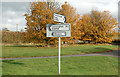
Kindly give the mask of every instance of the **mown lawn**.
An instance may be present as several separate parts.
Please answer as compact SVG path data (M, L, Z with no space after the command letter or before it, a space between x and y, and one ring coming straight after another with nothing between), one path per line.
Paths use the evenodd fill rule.
M62 63L61 61L61 75L118 75L118 58L109 56L82 56L80 57L66 57L65 59L65 57L61 59ZM42 58L38 59L28 59L12 60L4 60L2 64L3 66L2 74L5 75L57 75L58 73L58 61L57 63L58 59L56 58Z
M2 48L2 57L25 57L40 56L53 56L58 55L58 48L44 47L46 48L34 47L14 47L8 46L10 47L4 46ZM65 55L80 54L84 53L99 52L103 52L109 50L115 49L119 47L118 46L112 45L79 45L81 46L76 46L62 47L61 50L61 55Z

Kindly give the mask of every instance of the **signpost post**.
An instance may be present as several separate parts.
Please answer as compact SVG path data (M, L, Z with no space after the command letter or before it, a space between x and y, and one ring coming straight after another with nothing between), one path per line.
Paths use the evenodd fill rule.
M60 54L61 42L61 38L59 36L59 50L58 55L59 59L58 60L58 72L60 75Z
M70 37L71 35L71 26L68 22L66 25L65 21L66 23L66 17L65 16L54 13L53 16L54 21L61 23L64 23L62 24L47 24L46 31L47 29L47 37L59 37L59 43L58 46L59 46L58 51L58 72L60 75L60 54L61 42L61 38L60 37Z

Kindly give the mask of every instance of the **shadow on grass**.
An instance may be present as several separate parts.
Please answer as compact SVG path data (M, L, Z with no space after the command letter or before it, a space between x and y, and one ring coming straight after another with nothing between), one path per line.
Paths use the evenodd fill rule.
M4 60L1 62L12 64L23 65L24 63L15 62L14 60Z
M84 51L83 53L87 53L94 54L95 53L103 55L109 55L116 56L120 56L120 53L119 52L120 50L114 50L108 48L100 47L95 47L95 48L88 50ZM81 51L82 52L82 50L75 50L80 52Z
M101 52L105 53L104 52L112 50L112 49L101 47L94 47L96 48L92 48L88 50L87 49L84 51L78 49L78 50L75 51L80 51L84 53L98 53L96 52L100 53L98 52L103 53Z
M99 50L97 49L105 51L110 50L111 50L111 49L100 47L97 47L93 49L95 49Z
M91 52L92 50L96 52L97 52L97 50L105 51L108 50L112 50L107 48L101 47L96 47L94 48L90 48ZM75 51L82 51L79 49L77 50ZM86 50L87 50L87 49L86 48Z

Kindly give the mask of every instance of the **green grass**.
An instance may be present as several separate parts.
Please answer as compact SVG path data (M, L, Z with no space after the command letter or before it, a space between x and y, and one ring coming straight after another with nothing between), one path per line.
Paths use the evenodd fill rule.
M83 56L79 57L70 57L62 58L61 61L62 61L61 64L61 75L118 75L118 58L109 56ZM42 58L40 59L28 59L12 60L4 60L3 62L3 66L2 70L3 68L2 74L5 75L57 75L58 73L58 66L57 68L58 63L58 59L56 58Z
M2 57L25 57L40 56L53 56L58 55L58 48L53 48L47 47L43 48L37 47L12 47L8 46L7 48L7 46L3 46L2 49ZM76 46L62 47L61 50L61 55L65 55L80 54L84 53L99 52L103 52L109 50L115 49L119 47L118 46L112 45L79 45L81 46Z

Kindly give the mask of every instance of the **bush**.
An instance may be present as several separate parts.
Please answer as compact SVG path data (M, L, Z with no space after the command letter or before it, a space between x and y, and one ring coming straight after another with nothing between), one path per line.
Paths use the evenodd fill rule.
M25 32L18 32L6 31L2 31L2 43L24 43L25 41L25 37L24 39Z

